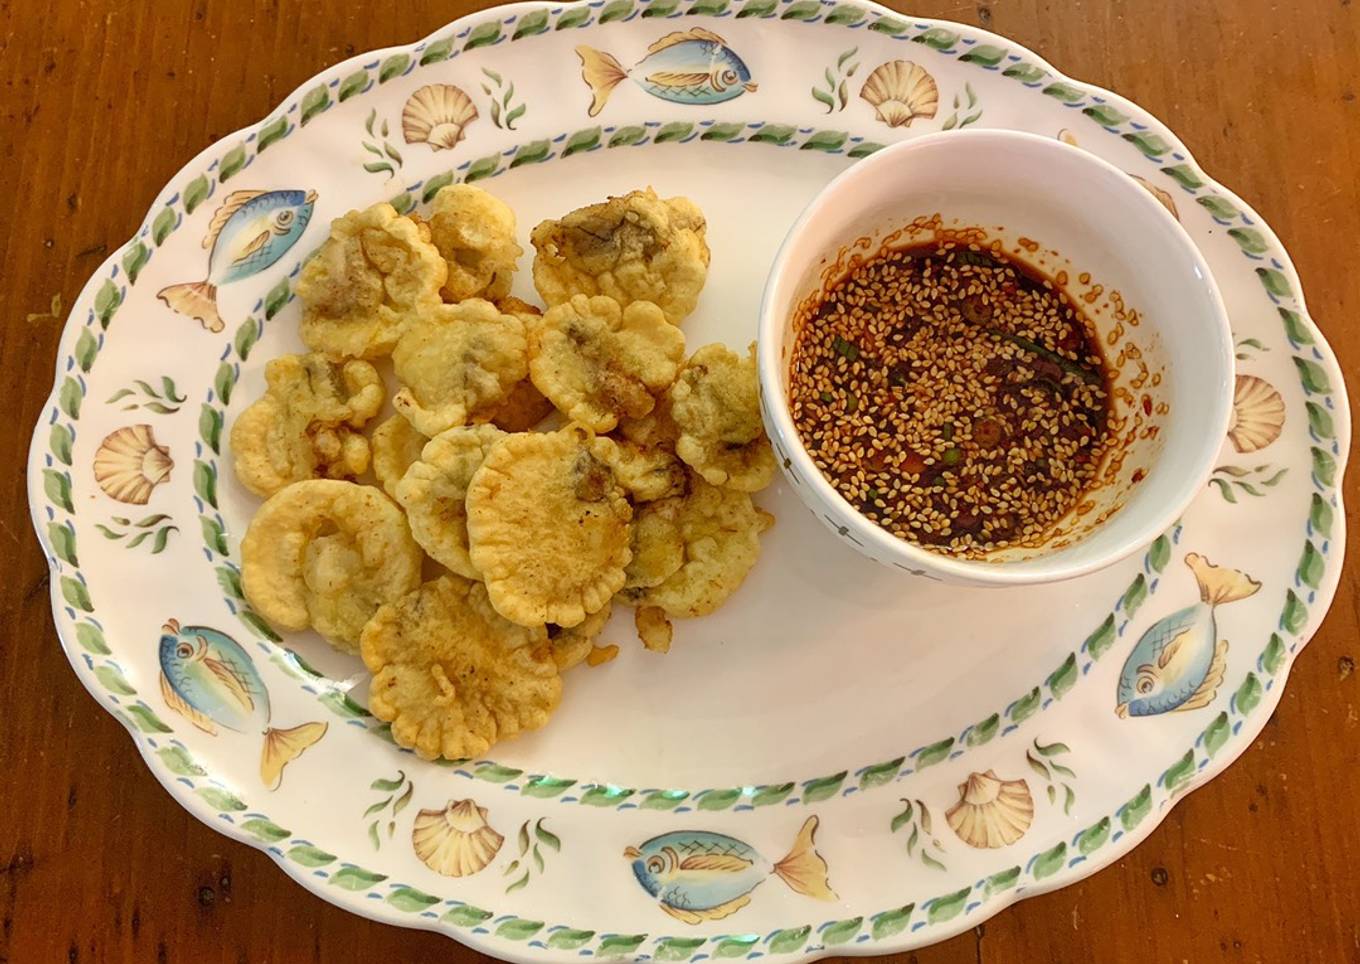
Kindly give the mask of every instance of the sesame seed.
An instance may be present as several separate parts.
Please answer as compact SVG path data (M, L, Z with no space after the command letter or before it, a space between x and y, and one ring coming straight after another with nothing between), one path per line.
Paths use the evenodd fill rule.
M949 241L890 252L862 263L800 318L791 365L790 408L797 427L820 471L867 517L898 537L959 558L978 558L1004 546L1039 547L1094 480L1113 441L1109 415L1110 391L1098 337L1066 293L997 251Z

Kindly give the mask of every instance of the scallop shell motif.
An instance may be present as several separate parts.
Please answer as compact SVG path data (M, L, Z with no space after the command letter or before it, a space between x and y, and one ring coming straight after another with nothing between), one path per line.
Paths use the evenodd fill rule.
M150 425L139 424L121 428L110 434L102 441L95 454L93 465L94 476L101 489L110 497L120 502L137 505L146 505L156 485L168 480L174 464L167 448L157 443Z
M470 799L458 801L451 800L443 810L420 810L413 821L412 844L417 857L433 870L442 875L454 877L470 876L485 868L495 856L505 839L487 823L488 811Z
M1233 407L1227 435L1238 453L1251 453L1268 446L1280 436L1285 420L1286 409L1282 396L1271 384L1258 377L1249 375L1236 375Z
M1131 178L1146 190L1167 209L1170 214L1179 221L1180 217L1173 196L1166 190L1153 184L1142 177L1134 174L1129 174Z
M921 67L909 61L896 60L882 64L868 76L860 92L860 97L875 107L877 118L892 127L909 126L917 117L932 118L936 115L939 99L938 87L931 75Z
M1138 175L1130 173L1130 177L1147 191L1166 208L1171 215L1179 221L1179 213L1173 196L1166 190L1155 185ZM1070 129L1062 128L1056 136L1059 141L1074 147L1080 147L1078 140Z
M997 848L1013 844L1024 836L1033 821L1034 801L1025 780L1006 781L1000 778L991 769L983 773L974 773L959 787L960 801L946 813L946 820L963 842L974 848Z
M406 144L427 143L434 150L452 149L463 137L466 126L478 116L477 109L466 93L457 86L446 84L432 84L417 89L406 102L402 114L402 128Z

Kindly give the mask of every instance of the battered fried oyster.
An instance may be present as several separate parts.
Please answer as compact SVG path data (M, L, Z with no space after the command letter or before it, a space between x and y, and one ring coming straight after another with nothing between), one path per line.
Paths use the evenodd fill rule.
M303 305L300 335L308 348L335 357L373 358L389 354L399 339L406 315L439 303L439 292L447 277L447 266L430 239L429 227L399 214L385 201L362 211L353 211L332 222L330 237L302 268L295 290Z
M681 527L681 513L685 503L684 498L670 498L645 504L636 508L631 529L631 547L632 557L625 571L625 589L646 589L659 586L679 570L685 561L685 537Z
M673 418L670 396L668 391L657 398L657 404L649 414L640 418L622 418L614 435L642 449L654 452L674 450L680 431Z
M429 556L453 572L470 579L480 579L481 575L469 559L466 502L468 485L490 448L506 434L492 425L455 427L433 438L424 446L419 459L411 465L395 488L394 498L405 509L413 537Z
M527 377L514 385L504 400L490 413L490 422L507 432L522 432L534 429L555 411L554 405L542 395ZM523 324L527 342L531 337L534 327L541 321L542 313L540 308L513 296L509 296L495 301L496 306L502 313L517 316Z
M484 576L492 604L503 616L526 627L553 623L569 629L603 607L624 584L624 569L629 561L629 522L632 510L608 463L608 440L594 438L588 431L574 426L552 433L510 435L493 446L469 485L466 503L471 564Z
M518 259L524 251L516 241L516 218L509 206L491 194L475 186L460 184L443 187L435 196L428 221L431 240L447 264L447 277L442 289L442 297L450 303L476 297L496 301L509 295Z
M671 575L652 587L626 590L625 597L639 606L656 606L672 617L698 617L714 612L737 590L759 556L758 536L772 524L774 518L755 507L746 493L710 485L696 477L691 477L689 494L680 502L676 521L683 543L683 562Z
M649 188L573 211L559 220L542 221L530 234L536 253L533 267L534 283L540 295L550 307L565 303L577 294L610 296L624 306L636 301L648 301L660 307L669 321L677 325L694 310L706 278L710 255L705 238L706 224L701 210L685 197L662 200Z
M374 429L369 440L372 456L371 461L374 474L389 496L395 497L396 486L412 463L417 461L428 439L414 428L402 415L396 414L387 418Z
M267 387L265 394L242 412L232 427L230 440L236 473L242 484L255 494L268 497L291 483L314 478L353 478L367 470L370 456L369 443L358 431L381 409L385 392L379 374L370 363L358 360L333 362L316 353L304 355L283 355L268 362L265 372Z
M529 371L534 384L565 416L597 432L611 431L622 417L640 418L655 407L655 395L669 387L675 379L684 355L684 335L666 320L660 309L649 302L635 301L624 309L611 297L578 295L551 309L531 330Z
M674 448L678 456L711 483L753 493L769 485L776 471L776 462L762 423L753 344L746 360L720 343L702 347L691 356L670 392L672 419L680 432Z
M615 444L609 454L609 461L617 479L634 502L643 503L663 499L684 493L686 484L685 468L672 452L663 446L651 447L637 444L624 439L610 439Z
M338 649L357 652L361 629L383 603L395 600L419 585L423 554L411 535L400 509L376 488L332 479L296 482L267 499L252 520L241 545L243 587L247 601L261 616L278 628L298 632L311 626Z
M411 318L393 352L394 368L402 387L393 398L394 407L421 433L431 437L447 429L471 421L486 421L528 372L527 345L523 323L517 315L503 313L487 300L472 299L453 305L436 305Z
M426 759L460 759L482 755L497 742L543 726L561 699L561 680L544 628L528 629L507 622L489 605L483 585L451 575L422 584L419 588L380 609L363 629L361 648L364 663L373 675L368 708L379 719L390 722L393 739Z

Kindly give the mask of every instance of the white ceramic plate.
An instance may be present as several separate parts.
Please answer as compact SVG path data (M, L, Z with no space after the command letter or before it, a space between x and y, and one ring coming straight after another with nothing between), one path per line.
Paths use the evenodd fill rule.
M439 930L492 954L529 960L619 956L673 960L900 951L951 936L1025 895L1065 885L1113 861L1148 834L1178 797L1209 779L1249 745L1278 699L1293 656L1322 619L1340 573L1343 517L1338 487L1350 430L1337 363L1305 311L1297 277L1276 237L1245 204L1209 179L1164 126L1122 98L1066 79L1024 48L967 26L914 21L873 5L791 0L612 0L562 6L532 3L476 13L416 44L350 59L302 86L272 116L197 156L157 197L139 233L94 274L70 316L30 460L30 504L51 565L55 622L78 677L126 726L151 769L181 804L225 834L268 851L299 883L341 906L387 922ZM1241 431L1225 442L1215 479L1180 523L1134 560L1075 582L1013 591L948 588L874 566L825 531L781 482L759 498L779 519L747 584L718 615L678 626L673 652L658 658L636 644L625 612L606 632L624 651L613 664L570 674L561 711L545 731L496 748L494 759L436 766L396 749L366 712L363 668L310 634L278 639L240 600L237 542L257 502L234 481L224 428L261 389L264 360L299 346L290 285L331 218L384 197L417 208L444 182L475 178L514 206L523 232L543 217L643 184L694 198L709 216L714 269L687 339L749 343L768 261L800 208L840 169L887 141L960 126L1004 126L1073 139L1161 191L1214 268L1238 342ZM159 681L162 625L172 619L238 645L269 695L271 726L327 722L325 737L288 766L276 791L259 778L262 713L245 732L200 728L166 704ZM315 208L301 237L286 233L254 272L233 279L212 261L211 219L235 191L275 192L260 205ZM475 800L502 841L479 872L454 878L429 867L412 850L412 827L460 800ZM404 138L402 112L415 90L455 84L478 110L451 150ZM933 111L921 91L895 90L916 112L909 126L888 126L860 92L877 67L898 60L916 63L939 89ZM211 333L156 299L163 287L210 277L226 329ZM1201 604L1188 553L1259 580L1255 595L1213 608ZM608 52L629 72L595 117L576 47ZM654 95L646 84L697 59L717 66L684 103ZM834 898L819 899L817 859L780 863L812 820ZM96 482L94 464L141 452L147 479ZM758 89L728 82L737 58ZM1121 676L1153 692L1120 694ZM699 33L648 52L663 36ZM671 882L652 896L655 873Z

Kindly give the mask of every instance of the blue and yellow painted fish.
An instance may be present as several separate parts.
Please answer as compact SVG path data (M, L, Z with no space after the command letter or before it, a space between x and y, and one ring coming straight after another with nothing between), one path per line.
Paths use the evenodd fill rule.
M182 626L173 618L165 623L159 642L160 686L166 705L206 732L215 736L218 726L240 733L260 732L264 738L260 764L260 778L270 790L279 785L284 766L322 738L328 729L325 722L311 722L287 729L271 728L269 695L249 656L235 640L220 631L202 626Z
M215 212L202 245L211 249L207 278L203 281L171 285L158 292L157 296L175 311L193 318L211 332L220 332L225 327L217 308L216 295L218 286L253 276L276 263L299 239L309 223L317 197L316 192L299 190L247 191L230 193Z
M813 846L819 818L812 816L803 824L787 857L772 865L748 844L727 835L705 831L678 831L652 838L638 847L628 847L624 852L640 885L657 900L661 909L674 918L688 924L723 919L749 904L751 891L771 875L779 876L794 892L822 900L837 899L829 885L827 864Z
M600 113L614 89L629 76L646 92L661 99L682 104L709 105L728 101L757 88L746 65L721 37L703 28L694 28L686 31L669 33L649 46L647 56L630 70L623 67L613 55L582 45L575 50L582 63L582 76L594 96L588 114L593 117Z
M1121 717L1154 715L1167 712L1191 710L1210 704L1225 674L1228 642L1217 638L1215 607L1253 596L1262 584L1238 570L1218 567L1198 553L1188 553L1184 560L1197 579L1201 601L1158 620L1140 638L1124 664L1118 683L1116 713Z

